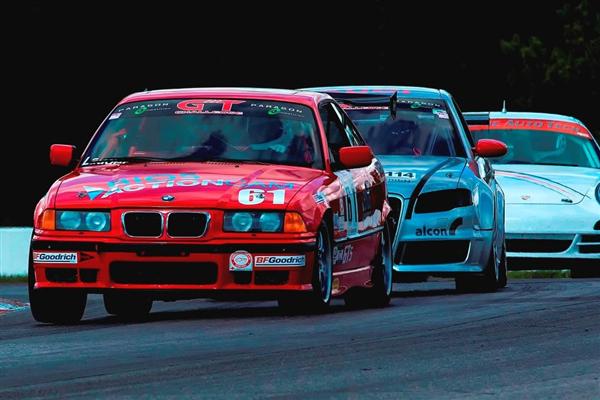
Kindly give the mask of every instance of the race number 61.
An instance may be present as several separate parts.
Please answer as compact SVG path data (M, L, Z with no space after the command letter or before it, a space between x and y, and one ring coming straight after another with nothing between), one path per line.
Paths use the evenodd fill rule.
M256 205L260 204L264 202L266 197L265 193L269 193L273 195L272 198L272 204L285 204L285 190L283 189L273 190L267 191L260 189L244 189L239 191L238 198L239 203L246 205Z

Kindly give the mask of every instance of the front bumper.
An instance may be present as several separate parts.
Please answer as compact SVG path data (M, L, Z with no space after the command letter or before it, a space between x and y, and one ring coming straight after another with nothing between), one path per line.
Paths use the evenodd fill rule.
M490 230L480 230L476 224L475 211L474 207L460 207L449 211L434 213L413 214L410 219L403 218L399 230L395 235L393 251L394 257L394 264L393 268L396 273L421 273L445 276L452 276L469 273L479 274L484 272L492 248L494 232Z
M593 231L589 233L573 234L543 234L521 233L507 233L507 247L508 267L515 270L530 269L585 267L600 269L600 231Z
M508 265L510 269L557 268L583 267L600 268L600 216L598 208L593 204L588 207L581 207L577 205L528 205L512 204L507 206L506 235Z
M314 240L261 243L254 242L229 244L205 242L201 244L160 242L100 242L47 239L35 237L32 242L33 264L36 280L35 288L72 288L83 289L89 292L104 292L110 290L130 290L168 292L205 292L216 296L225 292L266 292L306 291L312 289L311 281L315 246ZM271 265L267 266L252 265L252 271L230 271L230 255L238 250L248 251L256 261L258 256L304 256L305 264L300 266ZM68 259L65 263L60 257Z
M458 238L450 240L409 242L398 242L393 268L396 273L424 273L445 276L459 275L466 273L483 273L491 251L493 240L493 231L473 231L471 237ZM408 262L397 262L403 258L400 254L404 251L405 258L410 245L413 253Z

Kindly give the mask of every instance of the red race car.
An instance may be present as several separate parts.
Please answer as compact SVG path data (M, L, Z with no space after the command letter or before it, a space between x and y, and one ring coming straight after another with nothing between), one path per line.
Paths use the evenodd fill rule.
M256 89L204 89L156 90L132 94L121 101L106 118L79 159L73 163L75 147L55 143L50 150L51 164L75 168L52 185L35 209L29 280L29 293L32 313L37 322L72 323L81 320L89 293L103 293L106 312L125 318L138 318L150 313L153 301L200 297L239 298L251 294L278 299L282 307L312 311L325 309L331 297L344 295L348 304L379 306L389 304L392 282L389 231L386 221L389 209L383 169L342 109L328 95L308 92Z

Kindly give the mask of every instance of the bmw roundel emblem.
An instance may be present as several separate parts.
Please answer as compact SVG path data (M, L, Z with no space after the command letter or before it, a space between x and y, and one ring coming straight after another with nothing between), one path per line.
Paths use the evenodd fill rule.
M172 201L176 198L174 196L170 195L164 195L163 197L162 195L162 200L165 201Z

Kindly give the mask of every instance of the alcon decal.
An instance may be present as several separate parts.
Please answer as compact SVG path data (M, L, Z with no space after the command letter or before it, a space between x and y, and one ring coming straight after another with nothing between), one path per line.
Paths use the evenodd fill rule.
M83 191L78 193L78 197L82 198L87 197L92 200L99 198L104 199L116 194L121 194L127 192L133 192L163 188L200 186L205 187L215 186L238 187L246 189L254 188L261 189L292 189L295 187L294 183L285 182L281 183L277 182L247 181L242 179L237 181L220 179L202 179L199 174L187 173L181 173L179 174L160 174L120 179L120 180L107 182L106 186L102 185L83 185Z
M419 237L430 237L451 236L455 236L458 228L463 222L462 218L458 218L453 222L449 228L432 228L425 225L420 228L416 228L415 235Z

